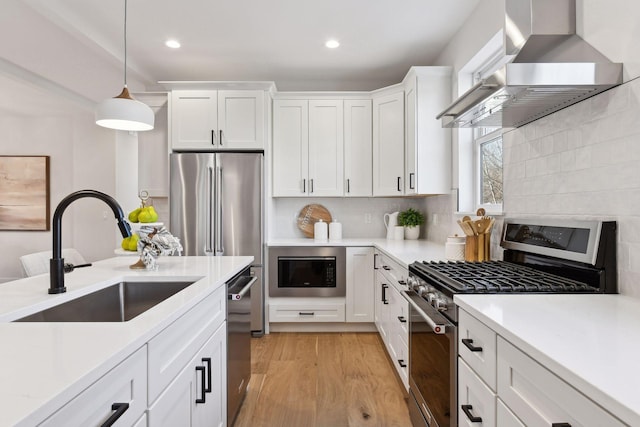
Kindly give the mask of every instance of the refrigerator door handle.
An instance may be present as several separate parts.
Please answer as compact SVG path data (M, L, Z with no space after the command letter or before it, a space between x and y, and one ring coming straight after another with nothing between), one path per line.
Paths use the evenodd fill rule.
M223 206L222 199L223 201L222 188L222 169L220 166L216 166L216 177L215 181L216 185L215 204L215 209L216 211L215 216L216 220L215 241L215 255L219 256L224 254L223 239Z
M207 192L208 196L207 205L207 217L205 223L205 234L206 232L205 246L204 250L207 255L213 253L213 208L214 198L212 197L213 189L213 171L211 167L208 167L207 170L208 177L207 178Z

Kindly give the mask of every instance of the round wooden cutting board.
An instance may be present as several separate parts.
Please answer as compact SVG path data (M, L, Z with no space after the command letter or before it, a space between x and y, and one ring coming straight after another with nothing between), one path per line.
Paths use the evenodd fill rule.
M323 206L318 204L310 204L303 207L298 215L297 222L298 228L304 233L306 237L313 238L314 236L314 226L317 221L321 219L326 223L330 223L332 219L330 212Z

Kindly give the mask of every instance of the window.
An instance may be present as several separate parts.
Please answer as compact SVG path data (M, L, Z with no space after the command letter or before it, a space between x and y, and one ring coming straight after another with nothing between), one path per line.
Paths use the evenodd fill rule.
M500 209L503 201L503 164L502 135L496 135L496 132L492 132L481 138L476 139L475 149L478 161L477 166L477 190L478 194L477 198L478 204L486 209L487 207L491 210L496 210Z

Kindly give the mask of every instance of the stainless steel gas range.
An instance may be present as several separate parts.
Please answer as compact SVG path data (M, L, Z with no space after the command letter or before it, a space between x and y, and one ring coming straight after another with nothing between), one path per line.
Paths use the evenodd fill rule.
M472 262L417 262L410 265L407 296L410 303L409 347L410 397L410 410L413 427L458 426L458 414L468 418L469 422L477 421L471 408L457 408L457 357L458 336L457 331L458 313L452 297L460 293L617 293L616 256L616 222L530 219L511 219L504 222L501 245L504 249L504 261ZM466 341L463 345L473 346Z

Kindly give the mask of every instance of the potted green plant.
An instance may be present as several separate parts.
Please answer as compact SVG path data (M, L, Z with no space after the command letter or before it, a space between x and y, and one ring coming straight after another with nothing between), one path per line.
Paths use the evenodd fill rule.
M424 223L425 219L424 215L420 212L412 208L408 208L408 209L399 213L398 220L399 225L405 226L405 238L412 240L418 239L420 232L420 225Z

